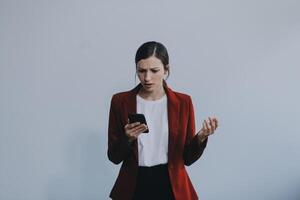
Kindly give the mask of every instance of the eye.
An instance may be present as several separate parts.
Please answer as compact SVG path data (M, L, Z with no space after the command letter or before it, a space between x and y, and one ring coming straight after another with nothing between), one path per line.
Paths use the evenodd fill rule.
M156 73L160 70L150 70L154 73Z

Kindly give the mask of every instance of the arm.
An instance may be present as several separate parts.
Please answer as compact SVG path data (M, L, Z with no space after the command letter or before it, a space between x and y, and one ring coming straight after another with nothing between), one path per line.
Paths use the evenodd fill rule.
M117 111L118 107L117 106L117 102L115 96L113 96L111 100L110 110L109 114L108 135L108 148L107 153L109 160L115 164L119 164L121 162L128 156L131 151L132 147L132 142L129 142L124 132L124 127L123 129L122 124L120 116Z
M208 139L207 138L203 140L200 136L199 134L195 134L195 119L193 106L191 98L189 98L189 110L188 121L186 139L183 156L184 160L184 164L188 166L192 164L200 158L207 144Z

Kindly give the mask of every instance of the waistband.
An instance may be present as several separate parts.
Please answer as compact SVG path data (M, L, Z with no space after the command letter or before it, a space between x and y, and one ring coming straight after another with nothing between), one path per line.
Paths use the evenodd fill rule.
M140 166L137 168L141 171L159 171L163 170L168 169L168 163L164 164L162 164L151 166Z

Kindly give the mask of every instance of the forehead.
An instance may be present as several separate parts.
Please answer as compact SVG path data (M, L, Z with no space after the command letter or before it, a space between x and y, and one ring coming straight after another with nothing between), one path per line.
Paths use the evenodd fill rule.
M154 56L152 56L146 59L143 59L139 61L138 60L137 67L142 68L157 67L163 67L163 64L160 59L159 59Z

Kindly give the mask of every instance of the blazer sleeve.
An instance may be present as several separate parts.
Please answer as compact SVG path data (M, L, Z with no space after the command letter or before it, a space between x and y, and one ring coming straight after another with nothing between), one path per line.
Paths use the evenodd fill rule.
M200 158L207 144L208 139L206 139L202 142L201 142L199 135L195 133L195 120L193 104L190 96L188 106L189 107L188 112L189 112L188 117L187 130L185 143L183 156L184 158L184 164L188 166L192 164Z
M114 164L118 164L124 160L129 154L132 149L132 143L128 142L128 139L124 132L124 128L122 124L121 115L120 117L121 111L122 110L117 107L120 106L119 102L115 95L114 95L111 100L110 110L109 113L108 134L108 146L107 155L110 161L114 163Z

